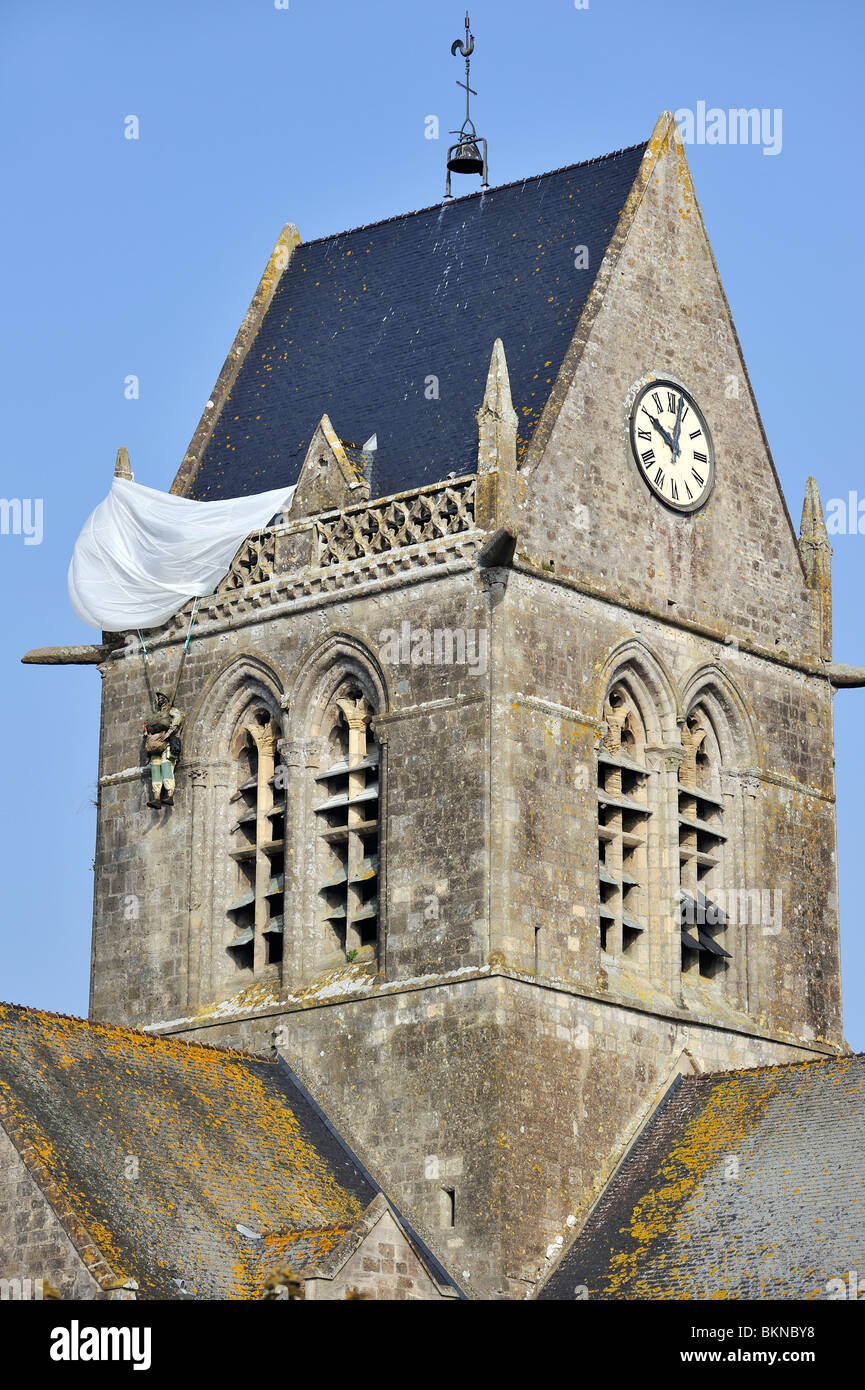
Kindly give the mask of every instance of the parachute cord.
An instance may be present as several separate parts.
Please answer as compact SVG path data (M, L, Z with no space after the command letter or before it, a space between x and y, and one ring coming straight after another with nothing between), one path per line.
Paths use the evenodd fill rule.
M186 657L190 644L193 627L201 601L199 597L196 601L192 611L185 644L180 659L177 674L171 696L170 703L170 707L174 706L183 670Z
M151 708L155 713L156 705L155 698L150 677L147 651L144 636L139 628L138 634L142 649L143 655L145 682Z

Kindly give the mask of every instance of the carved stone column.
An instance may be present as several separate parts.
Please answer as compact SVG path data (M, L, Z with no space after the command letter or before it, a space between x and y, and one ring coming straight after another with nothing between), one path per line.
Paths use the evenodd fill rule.
M656 846L658 870L657 900L658 906L658 938L660 949L659 979L662 986L677 1003L682 1004L681 957L681 939L677 897L681 882L681 871L679 851L679 787L685 749L681 746L666 745L651 750L657 759L658 777L658 840Z
M222 972L216 970L217 953L222 959L229 924L224 914L226 867L225 855L229 798L231 794L231 764L225 760L215 759L186 765L187 785L192 787L192 836L188 885L188 999L192 1006L212 999L222 983Z
M203 899L205 885L200 871L190 875L187 896L187 964L186 1001L190 1008L198 1007L202 999L202 976L205 970L205 952L202 938L204 931ZM209 784L208 769L202 766L189 766L186 770L186 778L191 800L191 821L192 831L191 864L201 866L206 853L206 838L207 804ZM209 961L207 971L209 989Z
M379 911L378 924L378 947L377 951L379 972L386 977L387 973L387 926L388 922L387 863L388 838L387 834L388 816L388 771L390 726L380 722L380 716L376 716L371 720L370 727L380 750L379 777L379 851L378 896Z
M346 954L360 949L363 941L354 921L362 905L360 881L364 856L363 844L359 831L366 814L365 803L352 804L366 788L366 773L357 766L365 760L367 751L367 730L373 713L361 694L356 700L349 697L336 699L349 727L348 828L347 900L346 936L345 941Z
M266 965L267 945L264 933L269 921L268 894L272 872L272 862L266 848L271 838L269 814L274 804L272 781L274 776L278 731L273 723L262 725L252 723L246 726L246 731L254 741L258 754L257 763L255 891L253 973L258 977Z
M315 885L316 833L314 809L315 791L314 777L319 767L318 740L311 738L284 738L278 742L286 778L284 923L283 990L291 990L315 967L318 949L315 935L319 928Z

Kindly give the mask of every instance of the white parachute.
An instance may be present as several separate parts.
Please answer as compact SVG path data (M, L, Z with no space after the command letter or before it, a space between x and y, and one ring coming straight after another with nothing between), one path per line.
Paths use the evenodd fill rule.
M202 502L158 491L117 476L107 497L88 518L75 546L68 574L70 603L79 617L90 626L112 632L158 628L190 600L211 594L225 575L240 546L249 535L263 528L289 505L294 492L293 486L239 498Z

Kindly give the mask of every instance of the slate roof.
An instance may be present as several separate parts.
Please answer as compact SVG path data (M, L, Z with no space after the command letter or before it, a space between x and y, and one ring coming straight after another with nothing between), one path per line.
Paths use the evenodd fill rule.
M0 1005L0 1119L67 1228L90 1240L118 1278L138 1281L140 1298L178 1298L181 1279L189 1296L201 1298L256 1298L261 1292L269 1252L284 1259L290 1253L293 1272L301 1275L332 1250L361 1217L379 1191L282 1062L11 1005ZM443 1282L451 1282L426 1250L423 1255ZM238 1223L265 1238L257 1241L237 1232Z
M292 255L188 489L188 495L204 500L241 495L295 483L309 442L324 412L343 441L358 448L377 432L378 449L371 481L372 496L386 495L476 471L477 421L495 337L503 338L520 425L519 448L524 451L542 411L646 149L645 142L613 154L341 234L298 245ZM577 247L587 247L587 268L575 268ZM427 399L431 376L438 379L438 399Z
M865 1055L679 1079L636 1140L570 1249L563 1255L538 1296L543 1299L572 1300L579 1285L588 1288L588 1300L735 1299L815 1300L830 1297L829 1281L865 1269Z

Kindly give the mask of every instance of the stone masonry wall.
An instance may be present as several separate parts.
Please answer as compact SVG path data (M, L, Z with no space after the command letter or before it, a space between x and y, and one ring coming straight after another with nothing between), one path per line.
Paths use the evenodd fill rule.
M718 1070L803 1059L809 1051L741 1033L672 1019L516 979L493 975L458 982L436 977L423 986L366 999L337 1000L273 1016L183 1030L183 1037L266 1052L275 1025L281 1025L281 1052L391 1198L436 1254L477 1298L520 1298L530 1291L543 1265L546 1246L565 1230L568 1215L582 1210L635 1123L655 1102L687 1050L700 1070ZM454 1192L454 1226L450 1226L444 1189Z
M210 634L204 629L192 643L177 701L189 713L174 809L157 813L146 808L146 773L136 769L146 702L141 655L118 656L104 668L100 804L97 846L91 1015L119 1023L149 1022L184 1014L192 1004L208 1001L206 961L200 956L210 948L223 954L232 929L225 914L227 890L218 884L231 842L215 844L210 807L227 805L232 787L213 763L227 752L210 746L208 691L234 659L264 664L276 691L290 706L283 725L287 740L302 744L308 710L291 706L290 692L309 655L328 633L348 632L373 655L383 652L382 632L446 630L472 632L480 657L488 620L486 596L475 575L457 572L368 595L349 593L338 601ZM472 664L381 663L388 694L378 737L387 743L387 973L415 974L422 954L451 968L482 964L488 949L486 860L488 789L487 717L488 666L479 659ZM178 651L153 656L154 684L169 682ZM191 885L203 856L212 855L213 871L205 872L204 901L193 900ZM286 902L287 937L315 929ZM435 931L420 938L416 924L435 897ZM315 775L301 765L290 770L292 779ZM310 845L288 847L299 855L311 853ZM252 982L238 973L234 989ZM300 793L292 781L289 798Z
M0 1127L0 1279L31 1281L42 1280L57 1290L63 1299L90 1299L104 1295L75 1249L50 1205L31 1176L5 1131Z
M795 658L819 655L819 631L813 596L806 586L795 538L752 397L735 330L715 266L681 145L673 136L658 159L571 380L556 389L562 408L540 458L530 449L523 472L528 478L519 518L518 551L592 586L626 608L641 606L682 621L708 624L720 634ZM701 510L688 516L669 510L651 496L631 455L627 418L637 388L651 378L671 375L691 391L707 418L716 450L716 482L711 498Z
M726 931L736 982L732 991L714 984L689 1004L704 1019L726 1020L730 1007L759 1027L797 1038L842 1043L832 738L832 692L827 682L649 619L626 619L619 609L552 582L514 573L495 617L510 658L496 690L493 719L502 774L493 787L494 821L501 834L501 914L494 919L492 948L517 969L533 971L535 950L540 974L635 1000L655 988L671 1005L681 1000L680 947L671 912L678 883L676 771L664 769L662 751L681 749L676 722L696 672L740 697L744 747L734 761L724 818L729 844L725 890L758 890L768 913ZM643 662L664 680L655 704L667 722L655 760L660 803L653 817L655 844L651 958L634 978L611 978L598 941L597 761L611 653L624 641L623 663Z
M441 1301L442 1295L390 1213L385 1213L332 1280L310 1279L305 1282L305 1295L307 1299L343 1301L350 1290L356 1290L362 1298L379 1301Z

